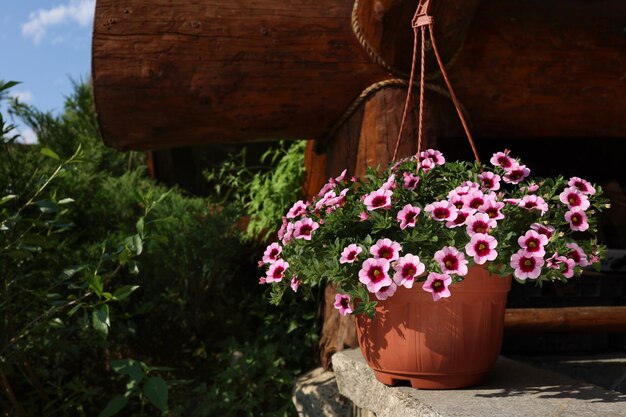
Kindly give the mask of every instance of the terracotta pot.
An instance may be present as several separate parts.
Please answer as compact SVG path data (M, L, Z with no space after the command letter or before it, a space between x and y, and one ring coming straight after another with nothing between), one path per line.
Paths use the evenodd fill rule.
M434 302L430 293L422 289L422 283L416 283L412 289L400 288L390 299L379 302L376 308L376 316L373 320L362 314L357 316L357 331L360 348L367 363L373 369L378 380L390 386L408 380L413 388L448 389L465 387L479 384L496 360L501 348L504 316L507 294L511 285L511 278L492 275L482 267L472 267L464 281L451 287L452 297Z

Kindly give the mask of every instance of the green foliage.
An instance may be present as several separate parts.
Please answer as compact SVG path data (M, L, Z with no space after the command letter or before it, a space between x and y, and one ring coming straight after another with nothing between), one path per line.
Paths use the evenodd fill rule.
M250 236L261 234L259 228L246 234L239 225L240 219L266 191L262 188L279 183L286 202L299 194L302 168L296 166L302 157L301 148L284 146L273 152L274 164L284 170L282 177L269 168L222 171L222 186L246 184L227 198L228 204L217 204L217 198L208 199L189 196L177 189L168 189L147 177L140 156L119 153L103 146L98 133L89 85L78 82L61 115L57 116L11 100L9 112L27 123L36 133L41 143L31 146L19 145L2 117L2 152L0 156L0 357L0 372L15 396L0 401L7 415L101 416L124 415L295 415L289 401L293 377L311 364L316 337L315 301L294 301L278 310L263 301L267 288L258 285L256 262L260 249ZM284 207L266 205L254 222L265 230L279 223ZM231 368L232 356L242 358ZM235 160L225 163L240 167L241 163ZM0 83L0 95L8 86Z

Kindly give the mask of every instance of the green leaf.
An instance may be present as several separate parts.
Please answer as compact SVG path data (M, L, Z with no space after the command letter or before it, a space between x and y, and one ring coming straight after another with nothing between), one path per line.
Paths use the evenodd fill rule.
M98 295L101 295L103 291L103 279L100 275L92 274L88 274L85 279L88 283L90 288Z
M120 411L125 408L128 402L128 398L123 395L118 395L108 402L107 406L100 413L97 417L110 417L116 414Z
M128 375L131 380L138 383L143 379L144 373L142 368L139 362L132 359L123 359L119 360L114 360L110 363L114 371L122 375Z
M74 202L75 200L71 198L64 198L58 202L59 205L68 204Z
M105 339L107 338L110 325L109 313L109 309L108 305L104 304L99 308L94 309L92 313L92 325L94 329L99 335Z
M42 213L56 213L58 210L58 206L56 203L46 200L41 200L34 203L39 209Z
M56 160L60 160L60 159L59 155L50 149L46 147L43 147L40 151L41 154L48 157L52 158Z
M144 219L142 216L136 223L136 229L139 236L143 238L144 234Z
M7 90L17 85L21 84L21 82L13 81L9 81L5 83L4 84L0 83L0 92Z
M136 285L126 285L122 287L121 287L114 291L113 295L114 299L118 300L119 301L126 299L129 295L137 289L140 287Z
M10 194L5 196L1 198L0 199L0 205L2 205L9 201L17 198L17 195L13 194Z
M145 381L143 392L150 402L160 410L164 412L167 408L168 398L168 386L166 382L162 378L158 377L150 377Z
M134 235L133 238L133 242L134 250L136 255L140 255L142 253L143 247L143 242L141 236L137 235Z

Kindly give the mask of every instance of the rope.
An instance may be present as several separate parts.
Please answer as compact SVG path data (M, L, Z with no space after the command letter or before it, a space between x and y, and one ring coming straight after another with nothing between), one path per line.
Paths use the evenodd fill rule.
M332 126L326 134L322 138L318 140L315 146L316 153L323 153L326 145L336 134L337 132L366 100L373 94L385 88L392 87L401 87L408 88L409 84L408 80L399 78L394 78L375 83L369 86L361 92L359 96L352 102L342 115ZM436 84L425 82L424 89L441 95L449 99L451 98L449 92L444 88ZM467 116L468 114L464 106L459 104L463 113ZM415 84L413 88L417 87Z

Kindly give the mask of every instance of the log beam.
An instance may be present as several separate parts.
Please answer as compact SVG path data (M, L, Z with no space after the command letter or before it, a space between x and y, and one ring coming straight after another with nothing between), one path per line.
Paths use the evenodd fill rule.
M626 306L606 306L601 307L575 307L553 308L523 308L507 309L505 315L505 331L512 333L626 333Z

